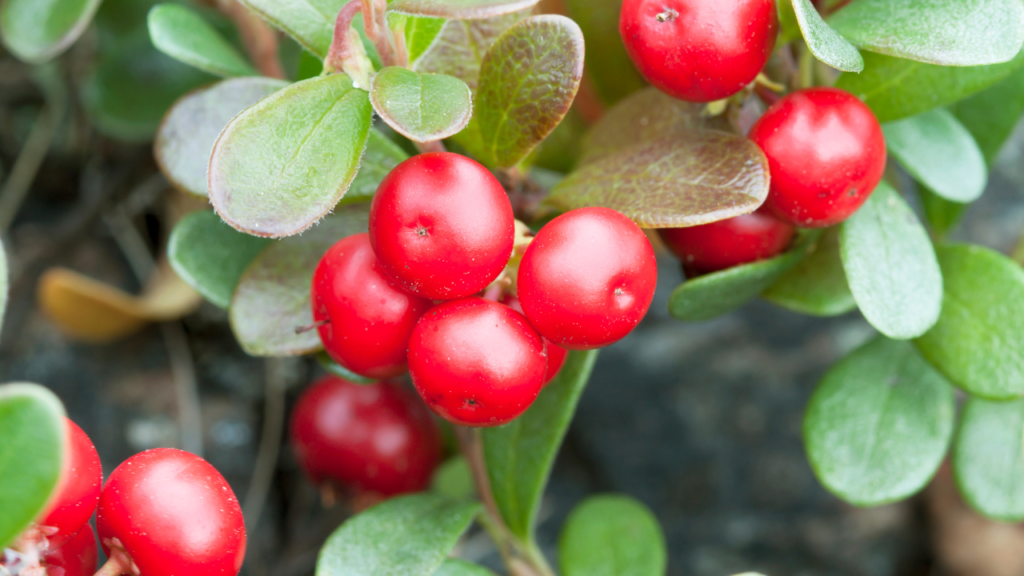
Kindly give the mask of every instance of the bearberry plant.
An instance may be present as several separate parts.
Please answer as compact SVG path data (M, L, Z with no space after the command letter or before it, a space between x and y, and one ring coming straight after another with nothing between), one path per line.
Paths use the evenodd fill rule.
M232 18L236 31L205 8L177 2L151 6L146 47L103 20L126 6L117 0L7 0L0 7L0 31L7 49L28 62L43 63L67 49L100 11L99 61L82 99L99 128L119 138L146 139L153 110L163 117L154 135L156 161L172 185L212 205L179 220L168 243L168 259L181 278L228 314L235 339L253 357L315 355L328 374L305 389L291 417L291 446L300 465L328 502L341 498L359 512L339 527L320 552L317 576L487 575L489 570L448 557L474 520L489 533L512 576L657 576L666 573L665 539L648 509L626 496L600 496L583 501L564 525L556 564L542 552L534 536L544 485L600 349L624 338L643 320L659 279L654 244L675 254L687 279L670 292L669 313L682 322L707 321L759 297L796 313L825 317L859 311L878 334L829 370L808 402L803 427L807 456L822 485L850 505L875 506L910 497L925 486L948 456L963 498L979 513L999 520L1024 521L1024 272L1018 262L991 249L944 240L963 212L984 191L989 166L1024 111L1024 4L1019 0L400 0L237 0L210 2ZM35 385L0 387L0 571L34 576L53 565L75 575L90 573L96 553L87 521L98 501L97 534L110 559L100 574L235 576L244 557L246 534L238 503L218 472L196 455L163 448L136 455L116 468L100 494L96 451L51 395ZM129 54L153 48L193 68L132 86L119 80ZM252 40L254 17L285 34L303 49L292 67ZM473 479L471 496L444 488L443 478L462 473ZM457 441L461 454L442 464L444 429Z

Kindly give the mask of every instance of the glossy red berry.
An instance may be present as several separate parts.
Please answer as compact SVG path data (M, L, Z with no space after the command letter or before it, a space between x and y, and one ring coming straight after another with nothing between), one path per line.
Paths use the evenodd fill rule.
M480 298L466 298L437 306L423 316L413 333L409 349L409 367L413 382L420 395L432 410L452 423L469 426L495 426L507 423L520 415L533 403L544 383L547 367L544 342L525 317L508 306Z
M580 350L607 346L626 336L646 314L654 294L657 277L657 267L654 252L643 231L627 217L614 210L594 207L574 210L557 217L542 228L527 248L519 268L517 283L519 299L529 321L545 338L564 348Z
M47 576L91 576L97 571L98 551L95 535L91 526L87 524L80 529L78 533L60 548L48 550L41 557L41 564L46 567Z
M749 137L760 146L768 159L771 177L771 189L764 206L778 217L800 227L825 227L839 223L854 213L867 199L881 180L886 164L886 146L881 128L875 116L865 104L849 93L833 88L814 88L791 93L770 107L752 128Z
M233 491L219 472L202 458L177 449L157 448L140 453L126 460L112 472L102 491L97 517L97 527L101 544L109 556L116 557L125 554L144 576L235 576L241 568L246 548L246 533L241 510Z
M568 350L557 345L542 337L545 343L545 347L547 352L547 371L545 375L544 382L545 386L555 378L564 365L568 355ZM517 297L510 296L501 301L523 315L523 310L520 302Z
M330 482L352 488L360 492L386 496L419 491L426 488L440 460L442 447L440 434L429 411L412 392L398 384L389 382L361 386L333 376L325 376L304 391L293 411L290 430L291 442L301 466L316 485Z
M682 228L658 229L659 235L666 245L681 261L686 269L698 274L713 272L773 257L783 252L789 245L795 232L795 227L762 211L702 225Z
M406 353L411 332L419 318L433 305L431 301L409 293L397 286L383 271L370 245L368 233L348 237L336 243L322 258L314 273L311 294L314 320L319 323L318 331L326 351L336 362L360 375L380 379L398 376L406 371Z
M461 155L444 152L417 155L399 164L381 183L372 201L369 224L370 240L383 269L405 289L427 298L445 300L469 296L481 291L501 273L511 256L514 236L514 218L510 202L503 188L496 178L480 164Z
M620 16L619 30L627 51L640 72L656 87L673 97L694 102L708 102L729 97L754 80L774 50L778 26L775 0L624 0Z
M102 469L99 456L92 442L79 426L69 419L65 418L66 433L64 458L59 482L44 512L40 515L35 524L46 535L49 549L55 549L61 547L79 532L92 516L98 504L102 482Z

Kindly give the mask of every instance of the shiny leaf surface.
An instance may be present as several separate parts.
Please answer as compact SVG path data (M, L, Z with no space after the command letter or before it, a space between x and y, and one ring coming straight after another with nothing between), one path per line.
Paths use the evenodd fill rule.
M400 67L387 67L376 74L371 81L370 100L377 114L390 126L403 135L416 142L429 142L443 139L461 131L468 123L472 114L472 95L468 86L461 80L452 76L440 74L422 74Z

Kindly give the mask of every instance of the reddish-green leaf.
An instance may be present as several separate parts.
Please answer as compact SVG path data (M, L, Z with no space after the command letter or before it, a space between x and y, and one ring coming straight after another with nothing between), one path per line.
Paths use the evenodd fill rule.
M368 217L364 211L345 210L337 215L326 218L317 226L302 235L286 239L272 244L253 260L240 279L232 300L230 311L231 326L239 343L248 354L256 356L282 356L312 353L321 348L318 332L314 329L296 335L295 328L309 325L313 322L310 300L310 293L313 272L323 254L337 241L347 236L367 230Z
M498 37L527 15L523 11L488 19L468 21L450 20L445 23L441 31L431 45L412 66L413 70L423 73L436 73L454 76L462 80L474 91L477 87L481 63L483 56Z
M511 167L521 161L559 124L574 100L583 72L584 48L582 32L572 20L559 15L544 15L529 18L513 26L494 43L483 58L473 120L479 137L470 150L486 163L502 167Z
M366 92L354 88L351 80L345 74L331 74L294 84L262 100L233 119L223 131L214 148L209 167L209 194L218 214L231 225L250 234L269 237L282 237L302 232L335 207L352 183L366 144L372 118L372 109Z
M165 117L157 132L154 145L154 155L163 173L174 186L184 191L201 196L207 195L207 170L213 146L224 127L238 114L263 98L286 86L286 81L259 77L246 77L227 80L192 92L179 99Z
M705 114L706 105L701 103L690 103L670 97L659 90L652 87L635 93L620 102L601 117L585 136L583 143L583 152L580 160L581 164L597 160L636 144L664 138L684 137L687 131L702 128L708 128L726 131L732 130L724 115L712 116Z
M589 206L604 206L622 212L642 227L653 228L685 227L708 223L752 212L762 204L768 193L769 177L767 162L761 150L746 138L712 130L695 130L678 137L637 144L596 162L589 163L571 174L556 187L544 202L563 211Z
M388 10L401 13L423 16L442 18L450 20L477 20L496 17L530 8L537 4L539 0L394 0L389 3Z
M472 94L466 83L455 77L442 74L422 74L400 67L387 67L377 73L371 81L370 98L375 111L390 126L398 132L416 142L429 142L446 138L462 130L468 124L472 111Z

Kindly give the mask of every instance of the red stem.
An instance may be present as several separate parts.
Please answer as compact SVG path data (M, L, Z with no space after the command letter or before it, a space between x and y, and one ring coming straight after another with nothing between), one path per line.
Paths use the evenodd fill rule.
M351 23L354 18L362 9L361 0L352 0L340 10L336 19L332 43L329 50L325 63L337 70L341 70L343 62L350 56L348 46L348 35L351 29Z

